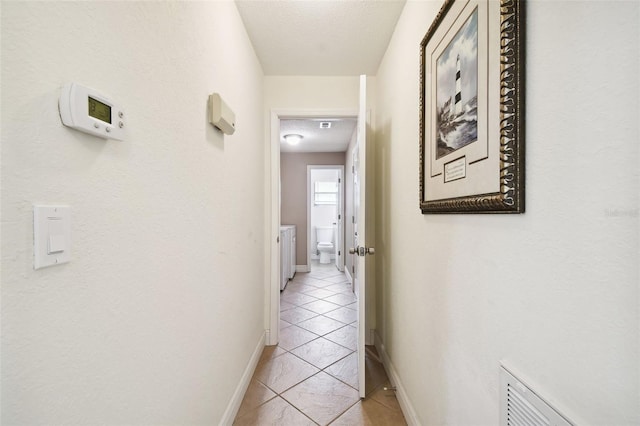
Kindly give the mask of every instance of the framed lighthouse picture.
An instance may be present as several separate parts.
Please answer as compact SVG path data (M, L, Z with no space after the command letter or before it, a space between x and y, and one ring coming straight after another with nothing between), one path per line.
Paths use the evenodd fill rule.
M447 0L421 42L420 133L420 205L422 213L524 213L524 5L522 0Z

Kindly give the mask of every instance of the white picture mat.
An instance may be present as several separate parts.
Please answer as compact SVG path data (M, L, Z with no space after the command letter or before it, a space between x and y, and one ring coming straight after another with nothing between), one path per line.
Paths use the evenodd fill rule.
M499 0L486 1L470 0L454 2L427 45L425 55L425 122L423 131L425 136L424 187L424 201L429 201L500 192L500 61L500 9ZM435 160L436 140L435 111L437 111L435 96L431 95L436 84L435 65L437 59L477 7L478 9L478 62L479 66L478 85L478 140L448 155ZM467 157L466 178L444 183L444 164L463 156Z

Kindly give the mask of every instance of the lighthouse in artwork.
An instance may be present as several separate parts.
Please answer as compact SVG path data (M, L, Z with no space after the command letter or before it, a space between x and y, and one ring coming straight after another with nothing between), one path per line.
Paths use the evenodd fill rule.
M456 88L455 98L454 115L457 116L462 113L462 108L461 85L461 66L460 55L457 55L456 64L456 75L455 90Z

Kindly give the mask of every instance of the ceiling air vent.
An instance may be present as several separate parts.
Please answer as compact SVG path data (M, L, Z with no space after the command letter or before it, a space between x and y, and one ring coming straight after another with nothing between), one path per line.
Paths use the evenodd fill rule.
M331 128L331 122L320 122L320 128L323 129L327 129Z
M500 374L501 384L501 405L500 409L501 413L501 426L570 426L574 425L528 387L515 377L502 366Z

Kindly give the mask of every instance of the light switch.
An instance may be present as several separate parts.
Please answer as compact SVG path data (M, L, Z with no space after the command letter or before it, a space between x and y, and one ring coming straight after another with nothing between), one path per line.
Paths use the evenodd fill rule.
M50 235L49 238L48 254L60 253L64 251L65 246L65 242L64 235Z
M34 208L34 269L39 269L48 266L70 262L71 241L70 230L70 207L66 206L48 206L36 205Z

